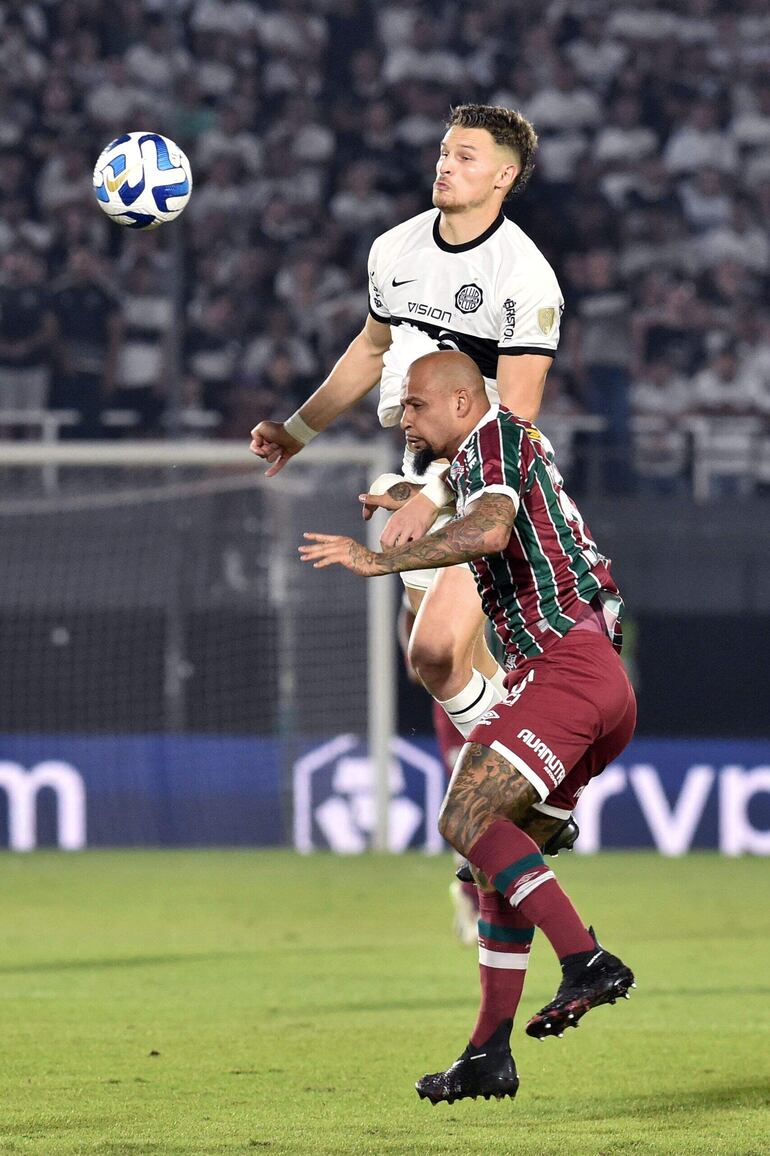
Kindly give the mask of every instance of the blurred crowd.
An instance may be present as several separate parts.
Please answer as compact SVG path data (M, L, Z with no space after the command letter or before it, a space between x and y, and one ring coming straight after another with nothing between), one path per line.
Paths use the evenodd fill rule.
M61 436L104 436L106 410L133 414L132 434L161 435L170 414L225 436L244 436L258 418L286 416L322 378L366 317L366 253L376 233L428 207L438 145L451 104L477 100L521 108L541 137L535 177L507 210L544 251L559 275L566 302L561 346L549 381L542 421L557 432L587 415L603 419L603 444L621 485L625 462L653 488L675 490L686 482L692 434L728 417L745 422L749 457L758 452L770 415L770 13L766 0L569 0L527 5L507 0L472 6L453 0L145 0L121 8L94 0L0 1L0 437L24 433L23 410L78 411ZM190 156L196 186L189 206L178 222L145 235L120 229L100 214L90 187L94 159L112 137L137 128L161 132L177 141ZM376 430L374 406L363 404L338 424L340 431L364 436Z

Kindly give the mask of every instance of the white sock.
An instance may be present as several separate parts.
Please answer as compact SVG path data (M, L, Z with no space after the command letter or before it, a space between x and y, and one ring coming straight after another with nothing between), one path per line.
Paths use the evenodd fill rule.
M507 697L508 691L505 686L504 682L507 672L498 664L493 674L484 676L493 687L498 697L496 701L501 701Z
M479 720L496 702L500 701L495 688L481 673L474 669L470 681L458 694L445 701L437 700L459 732L467 739Z

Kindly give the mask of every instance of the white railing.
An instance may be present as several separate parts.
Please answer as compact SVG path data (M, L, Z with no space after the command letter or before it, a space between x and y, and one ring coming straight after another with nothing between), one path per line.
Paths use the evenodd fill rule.
M397 451L396 443L385 437L362 442L328 436L306 447L294 466L291 462L276 479L264 479L265 468L249 451L247 441L143 440L91 441L4 441L0 446L0 513L32 515L37 508L42 513L75 506L79 509L113 503L160 500L162 487L145 491L144 487L101 493L96 479L99 471L159 469L172 477L171 487L194 497L196 485L202 494L239 486L269 487L273 498L286 493L298 501L313 483L313 467L353 464L363 467L369 480L394 468ZM378 850L388 849L388 818L390 795L390 746L396 733L396 577L390 576L367 581L367 723L369 750L374 765L377 807L377 821L374 843ZM5 484L3 470L22 467L42 470L41 498L24 492L16 499ZM74 468L78 471L94 470L94 487L81 483L73 496L60 472ZM378 550L382 519L381 514L360 527L370 547ZM200 480L189 481L189 472L177 482L173 479L174 471L197 467L214 471ZM350 502L351 494L340 493L340 502ZM323 613L323 607L315 607L315 613Z

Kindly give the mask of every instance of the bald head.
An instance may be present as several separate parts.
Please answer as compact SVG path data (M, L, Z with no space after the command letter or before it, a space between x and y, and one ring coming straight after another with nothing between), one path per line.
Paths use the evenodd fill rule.
M466 390L470 395L480 398L486 396L483 378L475 362L467 355L458 351L448 350L433 352L423 356L413 362L407 374L405 381L410 387L434 389L443 394L448 394L459 388Z
M401 422L410 448L416 452L428 445L436 457L453 456L456 449L489 408L483 377L474 361L466 355L457 351L448 350L434 352L421 357L413 362L404 379L401 396L404 415Z

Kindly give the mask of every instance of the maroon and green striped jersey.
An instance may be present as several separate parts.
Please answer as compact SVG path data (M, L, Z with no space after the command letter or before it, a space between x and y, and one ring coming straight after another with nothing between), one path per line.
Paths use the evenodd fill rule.
M471 562L484 609L506 651L506 666L510 669L526 659L535 657L592 612L588 604L598 605L617 650L621 648L619 622L624 608L609 568L609 560L600 555L579 510L563 488L550 444L537 428L501 406L493 406L461 445L451 464L447 480L456 493L458 515L466 514L474 501L486 493L509 494L517 512L510 540L504 551Z

